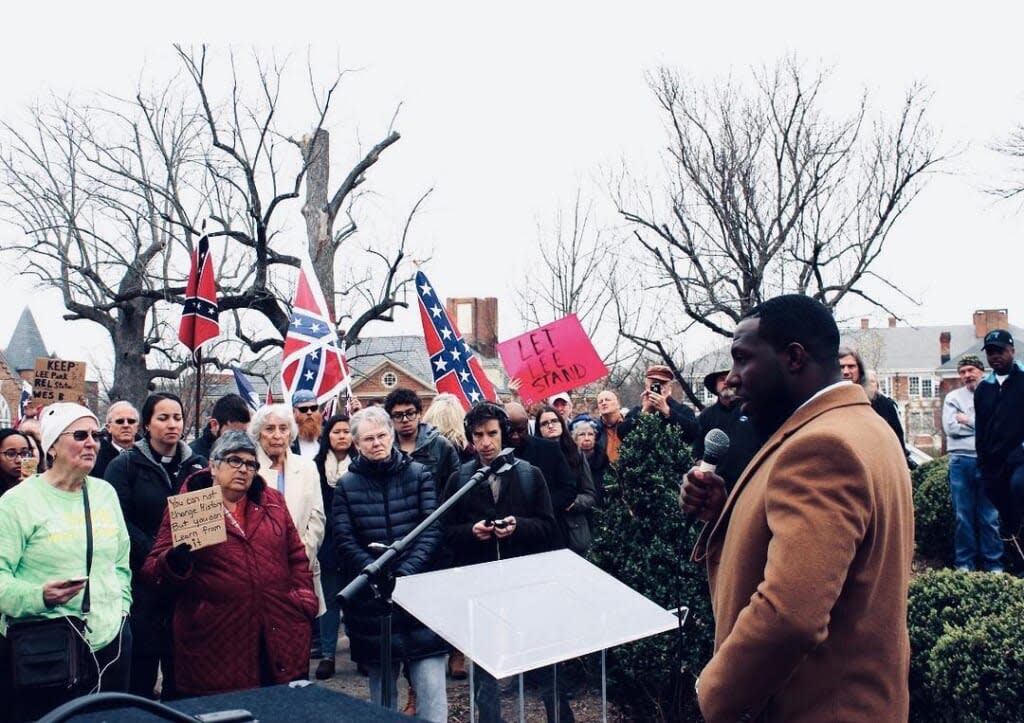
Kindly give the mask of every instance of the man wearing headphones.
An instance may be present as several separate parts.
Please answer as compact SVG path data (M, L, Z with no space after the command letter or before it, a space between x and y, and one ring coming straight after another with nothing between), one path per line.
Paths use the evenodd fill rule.
M485 482L478 485L447 512L443 522L443 538L454 555L456 565L469 565L552 550L557 533L550 497L542 473L536 467L520 460L509 470L499 474L490 474ZM475 406L465 416L466 435L476 449L476 458L465 463L449 479L444 492L445 500L470 479L477 470L495 460L510 438L508 415L500 405L483 401ZM493 677L478 668L475 674L475 696L480 712L480 723L498 723L501 719L497 684Z

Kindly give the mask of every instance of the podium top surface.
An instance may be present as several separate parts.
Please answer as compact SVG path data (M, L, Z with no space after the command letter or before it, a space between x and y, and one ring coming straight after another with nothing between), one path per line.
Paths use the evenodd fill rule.
M392 599L494 676L501 678L671 630L678 625L675 613L665 610L569 550L556 551L399 578Z

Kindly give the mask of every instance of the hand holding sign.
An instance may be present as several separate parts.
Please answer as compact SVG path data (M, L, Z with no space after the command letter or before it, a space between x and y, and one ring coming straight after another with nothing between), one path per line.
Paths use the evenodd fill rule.
M173 543L176 547L186 542L192 551L226 541L226 530L221 488L216 485L208 488L168 497L168 512Z
M510 377L520 380L519 394L525 403L541 400L558 392L570 390L607 376L608 371L574 314L498 344L497 349L503 364Z

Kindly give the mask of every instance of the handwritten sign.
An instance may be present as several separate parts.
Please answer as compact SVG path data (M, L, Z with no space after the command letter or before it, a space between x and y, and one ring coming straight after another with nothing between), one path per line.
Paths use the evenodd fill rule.
M216 485L209 488L168 497L168 511L173 545L188 543L194 550L220 543L226 541L226 530L222 499L221 488Z
M34 375L32 387L32 405L44 406L56 402L68 402L81 403L86 391L85 379L87 366L85 362L46 358L36 358L34 369Z
M608 371L574 314L498 344L497 349L504 366L510 376L521 381L520 396L527 403L541 400L558 392L567 391L607 376Z

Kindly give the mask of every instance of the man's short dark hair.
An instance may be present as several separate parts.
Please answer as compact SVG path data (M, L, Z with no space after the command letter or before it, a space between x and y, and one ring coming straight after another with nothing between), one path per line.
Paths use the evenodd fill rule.
M422 412L422 401L415 391L407 388L399 387L390 392L384 400L384 409L389 415L394 407L400 405L413 405L417 412Z
M231 393L221 397L215 402L210 415L221 426L231 423L241 423L248 424L251 419L251 412L246 402L240 395Z
M837 325L831 311L819 301L805 295L789 294L768 299L743 315L742 319L755 318L759 320L758 336L780 351L791 343L799 343L816 362L827 368L838 368L838 350L840 337Z
M507 412L501 405L487 401L476 403L468 412L464 419L464 429L467 439L471 442L474 429L481 426L490 420L497 420L501 429L502 439L502 445L505 445L509 436L510 425Z

